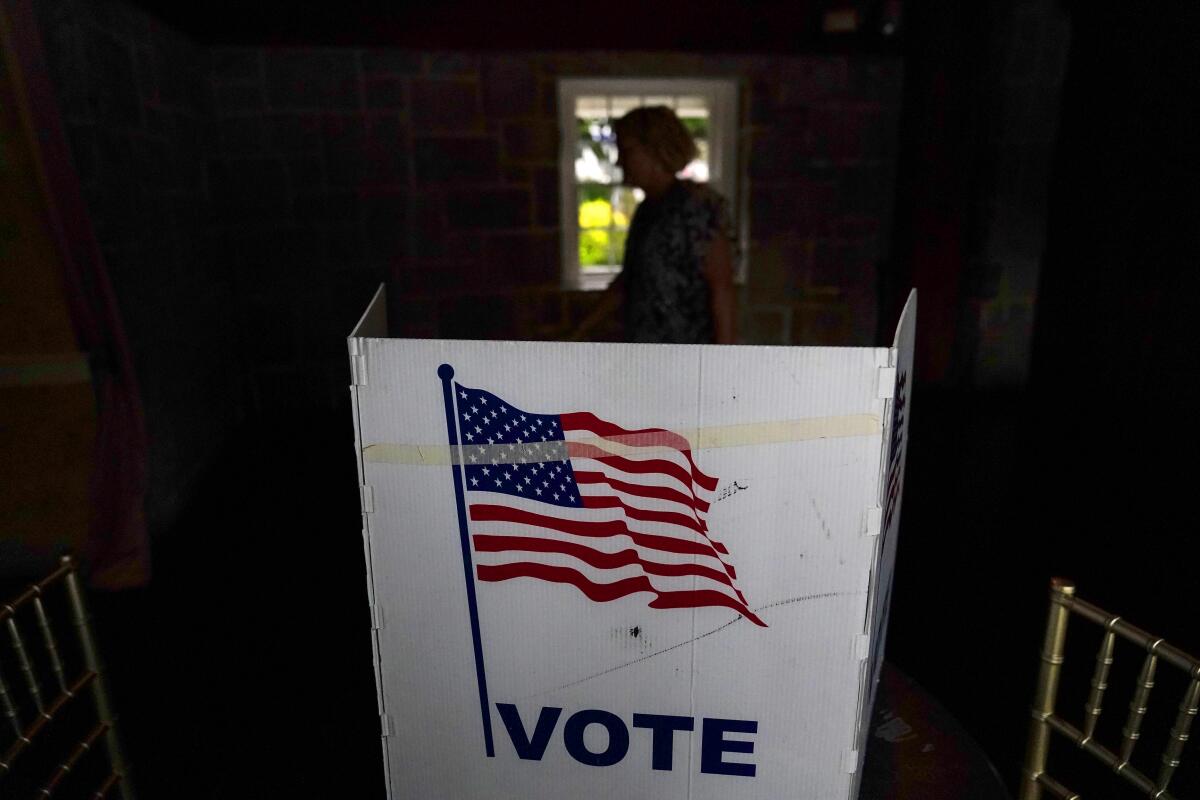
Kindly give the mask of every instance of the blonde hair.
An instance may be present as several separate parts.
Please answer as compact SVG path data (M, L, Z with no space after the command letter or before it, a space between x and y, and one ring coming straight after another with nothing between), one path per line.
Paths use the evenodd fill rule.
M631 110L615 122L614 129L618 139L635 139L642 144L651 155L673 174L679 172L698 156L698 148L687 129L671 109L665 106L645 106Z

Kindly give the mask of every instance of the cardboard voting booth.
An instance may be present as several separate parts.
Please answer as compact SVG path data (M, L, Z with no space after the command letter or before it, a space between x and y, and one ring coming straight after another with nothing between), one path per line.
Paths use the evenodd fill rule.
M855 797L882 652L898 527L916 302L910 297L891 348L697 346L388 339L382 287L349 340L364 542L386 779L391 798L541 798L838 799Z

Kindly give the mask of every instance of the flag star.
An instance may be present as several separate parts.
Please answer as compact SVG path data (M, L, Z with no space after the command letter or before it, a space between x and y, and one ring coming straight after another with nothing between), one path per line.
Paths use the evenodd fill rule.
M553 420L551 420L550 424L552 428L556 428L557 426L557 422Z
M509 413L508 412L508 410L504 405L500 406L500 411L505 414Z
M499 487L503 484L502 483L500 479L496 479L495 482L496 486Z
M575 499L573 495L568 498L571 502L575 502Z
M497 417L497 413L496 411L492 411L490 416L494 419Z
M510 478L511 476L509 472L504 472L503 475L506 480Z
M488 439L487 440L489 445L494 444L494 440L495 441L493 437L488 437Z
M486 405L487 401L487 397L482 395L478 398L478 403Z
M519 459L519 463L522 464L526 464L527 462L525 458L523 457Z
M526 485L530 484L531 480L528 476L524 478L524 482Z
M476 406L472 406L470 410L473 414L478 412L478 408Z
M477 447L477 452L481 455L485 454L486 448L481 445Z
M539 497L542 493L542 489L540 488L535 488L535 492Z
M521 492L523 491L523 486L519 483L515 485L516 491Z
M543 481L542 484L543 487L547 487L547 489L549 485L548 481Z
M558 487L560 491L565 491L565 488L563 484L559 484L559 487Z
M470 418L470 414L465 412L464 411L463 416L464 420L469 420Z
M478 479L472 476L471 481L472 486L477 486L478 484Z
M561 473L562 469L561 466L559 466L555 468L555 472L557 473Z
M506 432L510 430L510 426L508 424L504 424L504 429Z
M475 436L471 433L470 432L466 433L465 438L469 441L473 441L474 437Z
M480 433L483 431L482 430L479 426L475 426L474 430L476 433Z
M463 400L467 399L467 395L465 391L460 391L460 396Z
M520 438L518 438L514 441L516 441L516 444L522 444L523 442L524 441Z
M543 424L543 420L542 418L538 418L535 423L539 426L541 426Z
M477 457L475 454L471 454L469 458L472 463L474 463L477 461Z
M540 440L544 442L545 440L546 442L546 437L545 435L541 435Z
M558 500L560 497L559 493L556 492L552 494L555 500Z
M486 467L482 467L482 472L484 476L489 476L490 474L490 470Z
M497 462L498 463L496 459L492 459L491 462L490 462L492 466L497 466Z

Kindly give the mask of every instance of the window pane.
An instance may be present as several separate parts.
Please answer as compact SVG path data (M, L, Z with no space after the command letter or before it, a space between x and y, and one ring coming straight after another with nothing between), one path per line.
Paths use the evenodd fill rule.
M587 201L598 199L608 200L612 189L606 184L587 183L578 185L577 196L581 204Z
M578 223L581 229L602 228L606 229L613 224L613 206L607 197L599 197L592 199L582 200L579 205L578 218Z
M613 255L613 266L622 266L624 261L624 253L628 230L622 229L614 229L611 234Z
M575 109L575 116L589 118L603 118L607 117L608 111L608 105L606 96L582 96L576 98Z
M681 96L676 99L676 112L679 117L709 116L709 108L707 99L700 96Z
M585 269L600 266L608 266L609 234L608 229L580 230L579 239L579 262L581 267Z
M580 186L580 201L578 210L580 267L616 267L622 265L628 229L637 200L632 190L625 188L611 189L606 186L593 184Z
M615 156L609 152L611 148L604 145L580 141L577 145L575 163L575 176L577 182L614 183L619 182L620 176L615 164Z
M681 121L685 127L694 139L707 139L709 136L709 118L706 116L698 116L696 117L680 117Z
M635 190L625 187L621 187L615 191L616 200L614 210L614 223L615 227L627 228L632 220L634 212L639 201L635 194Z
M577 139L575 163L576 180L610 183L617 179L615 163L616 159L614 138L608 119L601 117L576 118Z
M698 158L690 162L680 174L681 177L700 182L707 182L710 178L709 145L708 141L704 139L697 139L696 142L699 153Z
M641 97L635 96L615 96L611 98L611 119L616 120L620 118L633 109L644 105Z

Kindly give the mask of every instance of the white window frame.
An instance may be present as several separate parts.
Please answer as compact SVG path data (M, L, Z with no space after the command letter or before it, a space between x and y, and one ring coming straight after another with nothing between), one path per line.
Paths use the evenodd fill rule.
M708 101L711 116L709 122L709 185L728 200L730 213L737 216L741 207L737 199L738 177L738 84L736 79L649 78L560 78L558 82L558 99L560 138L560 209L562 288L569 290L603 290L619 273L619 268L585 275L579 263L577 184L575 178L576 98L589 95L702 96Z

